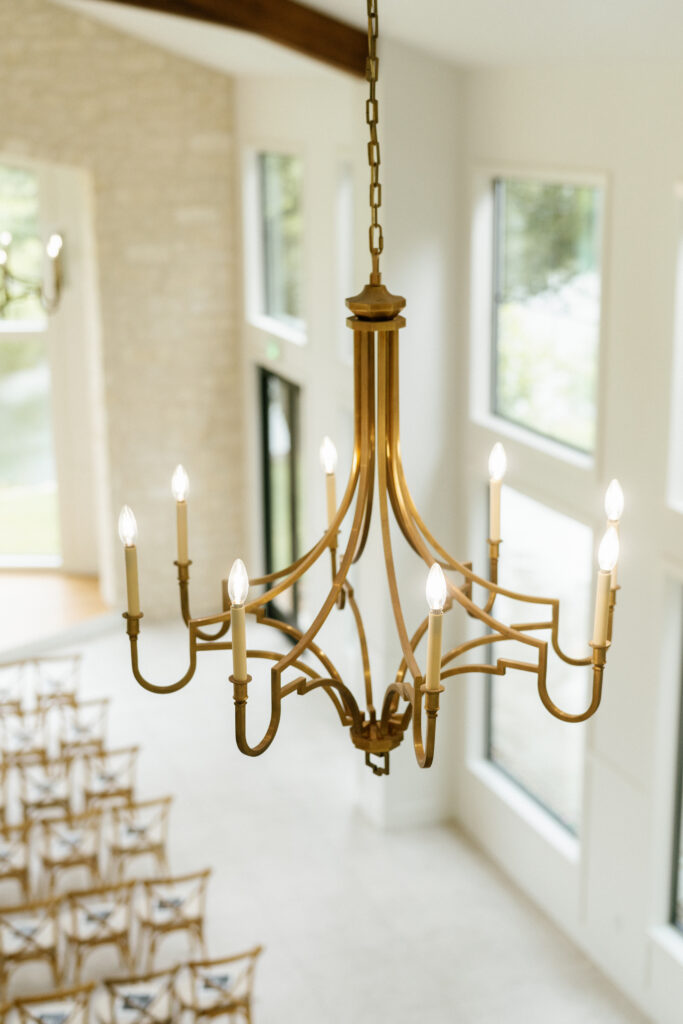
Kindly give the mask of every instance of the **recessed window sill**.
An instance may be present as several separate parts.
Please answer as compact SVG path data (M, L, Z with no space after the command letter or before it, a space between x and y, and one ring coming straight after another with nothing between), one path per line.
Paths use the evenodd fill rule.
M62 558L59 556L39 555L31 556L27 555L17 556L0 555L0 571L5 570L13 571L52 570L60 570L62 567Z
M261 315L249 316L249 323L257 329L277 338L299 346L303 346L307 344L307 334L305 325L303 323L299 326L289 325L275 318Z
M580 842L577 836L555 819L539 804L499 770L488 759L480 758L469 762L468 768L480 782L544 840L571 863L578 864L580 859Z
M588 471L593 469L595 464L593 455L582 452L534 432L493 414L472 415L472 422L498 436L502 436L533 449L538 452L556 459L560 459L577 468Z
M649 931L649 939L665 953L669 955L679 965L683 968L683 933L675 926L671 924L654 926Z

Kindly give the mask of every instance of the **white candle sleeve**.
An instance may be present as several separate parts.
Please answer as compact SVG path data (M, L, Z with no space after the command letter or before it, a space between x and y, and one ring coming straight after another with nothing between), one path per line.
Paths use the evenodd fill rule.
M336 485L336 477L335 473L327 473L326 478L327 512L328 527L331 527L337 512Z
M188 562L188 543L187 520L187 501L176 501L177 517L177 556L178 562L183 564Z
M593 639L595 645L602 646L607 643L608 633L609 605L611 582L611 571L599 570L598 574Z
M443 615L442 611L430 611L429 615L428 638L427 648L426 689L432 691L438 691L440 686L440 677L442 642Z
M139 616L140 610L137 557L137 551L135 546L125 546L125 558L127 594L128 614L132 616Z
M247 669L246 628L246 617L244 605L233 605L231 609L231 630L233 658L233 677L237 682L246 682L248 674Z
M500 541L501 537L501 517L500 513L501 497L501 490L502 480L490 479L490 502L489 539L495 542Z

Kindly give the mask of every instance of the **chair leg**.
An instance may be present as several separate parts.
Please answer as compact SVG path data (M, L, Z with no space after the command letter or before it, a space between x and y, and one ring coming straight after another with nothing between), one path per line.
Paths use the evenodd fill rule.
M146 964L146 970L148 974L152 971L156 947L157 933L152 931L150 935L148 949Z

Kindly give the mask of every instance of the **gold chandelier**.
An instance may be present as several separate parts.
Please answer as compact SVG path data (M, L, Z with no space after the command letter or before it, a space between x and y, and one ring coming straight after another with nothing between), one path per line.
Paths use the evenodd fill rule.
M360 294L346 301L351 314L346 323L354 332L354 445L349 479L339 505L336 494L336 448L326 437L320 453L326 476L328 527L321 539L291 566L251 581L240 558L222 583L222 612L198 619L190 613L187 526L188 476L180 465L171 479L177 509L178 577L182 617L189 631L189 667L181 679L169 685L152 685L141 675L137 656L141 613L138 587L135 516L127 505L119 517L119 532L125 551L128 606L126 618L134 677L143 688L154 693L170 693L185 687L195 674L199 652L232 650L236 743L242 753L256 757L269 748L278 730L284 697L320 689L328 695L356 747L365 752L365 762L377 776L389 773L389 752L397 747L412 724L412 741L419 767L430 767L434 754L437 717L445 680L469 673L503 676L510 668L534 675L541 701L553 716L567 723L585 721L600 705L605 661L610 644L617 588L618 526L623 510L623 495L617 480L611 482L605 501L608 527L599 549L595 619L590 655L579 659L566 656L559 643L559 600L515 593L498 585L498 564L501 539L500 498L507 457L500 442L494 446L489 461L490 491L488 579L475 574L471 565L452 558L428 530L411 497L402 466L399 430L399 331L405 326L403 297L392 295L382 283L379 264L383 246L380 205L377 81L377 0L367 0L369 53L367 59L370 186L371 223L368 240L373 264L369 282ZM375 473L386 579L402 656L393 679L377 704L374 696L367 637L348 572L364 553L372 516ZM268 615L268 604L296 584L327 550L331 561L331 585L311 625L304 631ZM362 658L365 704L364 710L316 639L334 610L351 609ZM429 567L426 590L429 613L411 631L404 617L396 574L390 525L392 515L410 549ZM574 715L559 708L548 695L547 680L549 645L567 665L592 667L592 692L587 709ZM252 746L245 737L250 661L271 662L271 718L261 741ZM442 653L442 616L456 604L487 629L483 634ZM288 637L293 643L287 653L246 648L246 615ZM495 617L498 596L534 606L533 620L509 625ZM481 648L493 652L497 643L516 642L518 658L492 656L480 663L462 662L466 655ZM348 515L350 524L346 547L339 548L339 532ZM479 605L473 598L473 585L483 588L487 598ZM421 668L418 652L426 633L426 655ZM249 600L250 587L264 588Z
M47 270L42 281L36 280L28 280L12 271L12 249L13 237L10 231L1 231L0 236L0 317L4 316L7 309L14 303L33 297L38 299L46 313L51 314L55 312L59 304L62 284L62 260L63 240L60 234L52 234L45 245L45 255L47 262Z

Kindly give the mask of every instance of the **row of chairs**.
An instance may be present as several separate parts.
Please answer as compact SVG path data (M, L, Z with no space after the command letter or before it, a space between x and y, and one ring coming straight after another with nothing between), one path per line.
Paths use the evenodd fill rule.
M89 954L104 947L115 947L125 971L133 973L139 968L151 971L159 944L171 934L185 932L194 946L194 953L206 956L204 926L207 888L211 870L181 876L127 881L113 885L69 892L63 896L0 909L0 992L5 996L12 971L27 963L43 962L50 968L54 985L80 982L83 965Z
M13 757L27 753L39 753L52 756L76 755L89 750L103 750L105 745L109 706L109 698L91 698L87 699L75 699L47 707L39 706L31 710L0 705L0 749L3 761L11 762Z
M22 822L57 815L67 816L89 810L95 807L133 801L139 748L135 745L111 749L100 749L89 751L79 758L69 755L49 758L43 751L25 751L0 764L2 800L0 804L0 823L5 823L13 818ZM11 785L12 775L16 781L14 794Z
M94 1020L102 1024L198 1024L228 1015L231 1020L252 1024L251 1001L255 966L262 949L257 947L243 953L223 958L191 961L174 969L122 979L110 979L97 986L93 984L57 991L51 995L18 999L2 1008L2 1021L11 1022L13 1014L17 1024L90 1024Z
M29 818L21 825L8 825L0 828L0 882L13 882L19 885L24 899L28 900L31 894L53 896L62 877L71 877L76 870L86 873L92 885L123 880L128 865L144 858L152 859L158 872L163 875L169 872L167 855L168 829L172 797L116 804L106 811L102 806L81 814L47 818L36 822Z
M65 704L73 703L77 700L82 662L81 654L72 654L44 656L4 663L0 667L0 714L34 707L43 711Z

